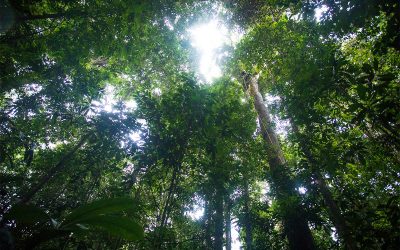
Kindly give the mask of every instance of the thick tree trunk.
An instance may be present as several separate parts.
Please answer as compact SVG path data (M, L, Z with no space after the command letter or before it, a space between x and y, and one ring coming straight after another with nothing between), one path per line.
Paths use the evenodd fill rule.
M249 76L245 85L247 83L254 101L255 108L258 114L261 131L266 144L268 161L269 163L273 184L275 189L278 201L297 200L289 198L296 195L293 182L287 172L285 159L275 132L273 128L269 112L264 103L263 98L258 89L258 76ZM315 247L311 232L305 219L300 204L293 203L288 207L288 211L284 211L283 219L284 229L288 239L290 249L295 250L308 250L315 249Z
M78 149L82 147L86 142L90 135L91 134L87 134L82 137L78 144L73 147L66 155L62 157L58 163L46 173L36 185L22 197L19 203L28 203L38 191L42 189L56 174L63 170L66 164L72 157Z
M232 241L231 230L231 206L232 206L229 194L226 194L225 197L225 232L226 250L231 250Z
M249 188L247 180L245 181L244 190L244 211L245 223L244 221L245 227L245 231L246 235L245 240L246 246L246 250L252 250L252 225L250 213L250 205Z

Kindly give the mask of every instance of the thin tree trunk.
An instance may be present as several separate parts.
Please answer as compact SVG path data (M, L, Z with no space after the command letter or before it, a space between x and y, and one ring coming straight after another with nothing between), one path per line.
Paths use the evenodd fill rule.
M244 221L245 226L245 230L246 236L245 240L246 246L246 250L251 250L252 248L252 226L250 213L250 209L249 204L250 206L249 188L247 180L245 180L244 191L244 213L245 223Z
M168 164L166 165L172 166L173 170L170 186L169 186L167 199L165 203L164 209L162 214L161 219L160 227L163 228L164 227L169 216L170 210L171 205L173 201L173 196L176 192L176 188L179 182L180 173L182 165L181 166L182 162L185 152L187 141L186 139L182 139L178 141L178 145L182 146L183 150L178 153L173 154L172 157L167 160Z
M211 219L212 211L210 197L211 196L207 195L205 197L205 215L204 213L205 219L205 224L204 222L205 230L205 243L206 249L211 249L213 248L211 236Z
M319 172L316 172L316 182L327 206L330 217L338 233L339 237L343 239L344 244L346 247L346 249L352 250L357 249L353 240L351 236L350 231L343 216L342 215L339 208L336 203L329 189L326 184L325 180Z
M214 141L211 146L211 163L212 171L211 175L212 185L215 189L215 195L213 198L213 202L215 211L214 222L214 250L223 250L223 244L224 222L224 206L223 208L224 191L223 180L217 160L217 156L216 141Z
M72 157L76 152L79 149L84 145L88 138L89 138L90 134L85 134L81 139L66 155L62 157L58 163L46 173L36 185L22 197L19 203L28 203L38 191L42 189L44 185L45 185L58 173L63 170L64 170L66 164Z
M169 216L170 211L170 207L172 203L174 192L175 194L175 188L177 184L178 180L178 175L180 167L175 165L173 169L173 171L170 185L168 189L168 194L161 217L160 222L160 230L161 230L158 238L158 242L156 242L157 248L161 250L164 235L163 233L164 227L166 223Z
M223 234L224 230L223 201L223 192L222 187L218 185L216 188L216 196L214 201L215 203L215 229L214 238L215 236L214 249L217 250L222 250L223 248Z
M226 246L226 250L231 250L232 248L232 244L231 225L231 206L232 206L229 194L226 194L225 199L225 232Z
M321 193L325 203L327 207L330 218L334 225L340 238L342 239L347 249L351 250L356 249L355 244L351 237L350 231L346 223L345 219L342 215L340 210L328 187L324 178L321 174L317 167L317 163L310 150L306 143L300 139L299 141L301 149L310 165L311 165L312 171L315 175L316 179L316 183ZM298 128L294 123L292 119L291 121L292 128L294 133L298 135L300 134Z
M294 184L287 172L285 159L275 132L273 128L269 112L264 103L263 98L258 89L258 76L249 76L245 84L249 85L251 95L254 100L254 105L259 117L259 121L261 129L262 135L266 143L268 161L270 167L271 175L278 201L286 200L291 197L296 196L294 189ZM290 249L295 250L311 250L315 249L313 238L302 210L300 204L292 203L283 216L283 221L285 233L287 235Z
M170 204L172 203L172 197L175 192L175 188L177 181L178 170L179 172L178 166L174 167L170 185L168 191L167 199L165 203L163 211L160 222L160 226L161 228L165 226L166 222L168 217Z

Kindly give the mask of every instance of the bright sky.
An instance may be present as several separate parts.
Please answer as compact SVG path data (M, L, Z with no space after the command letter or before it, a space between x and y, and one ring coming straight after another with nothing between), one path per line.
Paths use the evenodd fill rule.
M220 77L222 74L219 64L219 59L223 58L223 53L219 50L225 45L233 45L237 43L240 39L242 35L237 32L230 32L225 25L219 19L214 19L206 23L202 23L194 26L188 30L192 46L196 49L199 55L199 59L198 64L199 68L199 72L205 79L209 83L214 79Z
M218 20L212 20L209 22L204 24L200 24L193 27L189 29L189 33L191 41L191 45L196 48L200 56L199 61L199 71L202 76L209 82L213 79L221 76L221 71L217 61L217 49L223 46L227 41L227 37L228 32L225 26L221 24Z
M315 17L318 22L321 20L323 14L327 11L328 11L328 7L326 5L322 5L322 6L315 9L314 14L315 12Z

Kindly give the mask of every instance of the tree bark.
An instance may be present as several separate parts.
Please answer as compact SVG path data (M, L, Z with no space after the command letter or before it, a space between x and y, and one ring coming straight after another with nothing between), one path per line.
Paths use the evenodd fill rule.
M223 238L224 226L223 205L223 192L221 187L217 185L216 189L215 204L215 231L214 235L215 239L214 244L214 249L217 250L222 250L223 248Z
M28 203L38 191L42 189L44 185L45 185L58 173L65 168L66 163L69 161L76 152L79 149L85 144L90 135L91 134L88 134L83 136L79 142L64 156L63 156L57 164L47 172L35 186L23 196L19 202L20 203Z
M232 244L231 225L231 206L232 206L229 194L226 194L225 197L225 228L226 250L231 250L232 248Z
M246 250L252 250L252 237L253 239L252 232L252 225L250 213L250 205L249 188L247 180L245 180L244 191L244 205L245 231L246 235L245 240L246 246Z
M213 188L214 186L215 194L212 200L213 201L213 205L215 212L213 220L214 224L214 243L213 241L214 250L223 250L224 216L224 206L223 208L224 190L223 179L218 164L217 155L216 140L210 145L210 152L212 172L210 177Z
M205 211L204 215L205 219L204 223L205 231L205 243L206 249L211 249L213 248L211 236L211 222L212 216L211 218L212 212L211 203L209 197L210 199L210 195L206 195L205 198Z
M289 199L296 196L294 188L294 184L287 172L285 159L275 132L272 126L270 115L258 87L258 76L249 76L245 84L250 88L250 93L254 100L254 105L258 114L261 131L263 138L266 143L267 155L271 173L271 177L274 185L278 202L280 202L297 199ZM289 248L293 250L313 250L315 247L312 235L305 218L299 202L293 202L289 204L288 211L283 211L284 213L283 218L284 230L289 242Z

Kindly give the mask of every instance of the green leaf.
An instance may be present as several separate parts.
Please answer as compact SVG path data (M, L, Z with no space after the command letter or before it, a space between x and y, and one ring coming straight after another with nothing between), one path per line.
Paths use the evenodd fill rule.
M115 212L120 212L129 209L133 207L133 200L129 198L114 198L110 199L106 199L95 201L89 204L80 207L74 210L68 215L65 218L61 226L64 226L74 224L84 219L98 215L114 213Z
M31 225L36 223L50 221L50 217L47 215L45 211L32 205L22 204L18 204L13 206L5 216L5 219L10 220L14 220L20 223Z
M92 217L86 219L82 219L79 223L90 227L91 229L96 228L107 232L115 236L119 236L127 240L141 240L144 236L144 232L142 227L136 222L128 218L124 217L109 216L103 215Z

